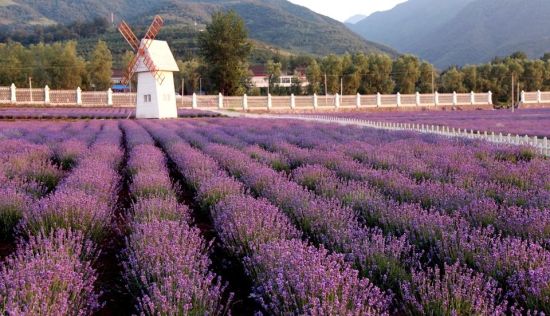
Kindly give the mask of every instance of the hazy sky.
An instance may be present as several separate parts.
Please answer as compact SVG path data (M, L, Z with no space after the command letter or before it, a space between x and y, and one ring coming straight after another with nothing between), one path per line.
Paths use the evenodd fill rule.
M391 9L393 7L397 4L408 1L406 0L289 0L289 1L309 8L314 11L341 21L343 21L354 15L359 14L368 15L374 12Z

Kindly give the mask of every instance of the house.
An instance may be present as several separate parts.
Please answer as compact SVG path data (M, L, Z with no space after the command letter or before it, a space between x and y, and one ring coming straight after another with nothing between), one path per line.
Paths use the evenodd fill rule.
M112 86L111 88L113 92L127 92L131 91L129 86L123 84L123 80L125 75L125 71L122 69L113 69L112 72L111 80Z
M307 80L305 68L301 67L295 70L293 74L282 74L277 82L272 82L274 86L283 87L287 88L291 87L295 78L299 79L303 88L309 86L309 82ZM254 65L249 68L251 75L251 82L253 87L260 88L267 88L269 85L269 75L267 69L265 65Z

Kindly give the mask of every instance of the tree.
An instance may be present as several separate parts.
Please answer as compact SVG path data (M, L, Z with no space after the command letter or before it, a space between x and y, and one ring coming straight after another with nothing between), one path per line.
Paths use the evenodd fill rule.
M308 92L311 94L317 93L318 95L321 91L321 87L322 77L321 69L319 65L315 59L312 59L306 71L306 76L309 83Z
M86 75L85 68L85 61L77 55L76 42L70 41L64 45L59 43L54 44L46 48L46 60L50 61L47 67L49 75L50 85L51 89L75 89L82 84L82 78ZM44 70L38 69L36 71L42 71Z
M419 70L420 71L419 78L417 83L418 91L421 93L431 93L437 90L435 86L435 71L434 66L427 62L421 62Z
M212 21L206 28L205 32L200 33L198 41L201 55L205 59L207 75L213 89L217 90L226 95L235 95L244 93L246 80L248 76L248 66L247 61L251 51L251 45L248 40L248 34L243 19L236 14L233 10L226 12L218 12L213 14Z
M416 87L416 83L420 76L420 63L417 57L410 55L403 55L396 60L393 65L393 72L395 80L397 92L404 94L411 94L415 93Z
M268 84L271 91L275 90L274 89L274 84L275 82L279 82L280 77L282 73L282 64L279 62L274 62L273 60L269 60L267 63L266 69L268 77Z
M126 50L122 57L122 63L124 71L124 76L128 76L128 71L127 67L131 62L134 57L135 54L131 51ZM129 84L130 86L130 90L132 90L132 87L137 87L137 80L135 74L130 80Z
M94 89L99 90L106 90L111 87L112 71L112 64L113 64L111 52L104 41L99 40L95 47L90 60L87 66L88 78L91 85Z
M342 61L337 55L331 54L323 59L321 67L322 72L326 75L327 89L329 94L335 94L339 92L340 88L340 81L342 74Z
M455 92L464 92L465 90L463 84L464 75L460 70L455 67L452 67L444 73L441 77L441 81L443 90L448 93Z
M384 54L377 54L369 56L369 69L366 78L367 81L365 85L365 93L371 94L380 93L391 93L394 89L395 84L391 77L392 69L392 61L390 57Z
M524 70L523 75L521 79L524 85L524 89L528 91L535 91L543 89L543 85L545 77L545 63L539 59L534 61L526 61L524 65Z
M198 93L200 88L201 69L202 71L203 66L198 59L192 59L184 62L180 60L177 61L178 67L180 70L178 75L176 75L175 82L177 91L181 90L182 79L185 85L184 93L189 94L194 93L192 92Z
M478 91L478 71L476 66L465 66L462 70L462 71L464 75L464 79L463 79L465 90L470 91Z

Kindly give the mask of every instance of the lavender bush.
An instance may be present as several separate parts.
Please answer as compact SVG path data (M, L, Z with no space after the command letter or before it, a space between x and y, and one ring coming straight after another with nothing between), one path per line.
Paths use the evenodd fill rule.
M256 290L256 294L261 298L264 308L273 314L285 314L340 315L381 315L388 314L390 298L377 288L364 279L359 279L356 271L351 269L343 260L342 256L329 254L326 250L309 246L298 240L277 241L262 245L257 253L248 258L246 262L249 272L259 285Z
M186 223L167 221L152 221L144 224L136 224L132 226L132 232L127 239L126 256L128 260L124 262L125 274L125 279L131 292L138 298L138 307L141 312L147 315L153 315L164 314L169 315L178 314L213 315L224 314L227 308L224 304L224 287L208 269L210 262L207 255L210 245L205 243L198 230L188 227Z
M81 234L75 232L63 230L58 230L48 234L40 234L30 238L29 242L20 246L15 254L7 258L0 271L0 313L10 315L84 315L91 314L101 306L98 300L99 294L94 291L94 284L97 275L91 266L91 260L96 254L94 250Z
M443 271L438 268L429 269L426 273L422 271L413 273L412 281L403 284L404 297L408 311L412 315L506 315L507 307L507 302L502 299L502 290L498 288L495 281L485 278L469 269L461 267L458 263L450 266L446 264Z

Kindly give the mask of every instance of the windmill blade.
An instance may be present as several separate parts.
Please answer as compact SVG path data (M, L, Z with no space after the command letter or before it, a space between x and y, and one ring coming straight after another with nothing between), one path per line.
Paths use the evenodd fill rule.
M164 21L162 17L158 15L156 15L153 20L145 35L144 39L150 40L154 40L164 25Z
M119 24L118 29L119 31L126 40L130 45L134 51L135 52L139 50L140 42L129 26L125 21L123 21Z
M143 45L138 51L138 52L134 57L128 66L125 78L124 78L122 83L125 85L129 82L137 70L139 66L139 61L141 57L144 65L149 71L158 83L161 86L166 76L161 72L159 70L150 57L145 47Z

